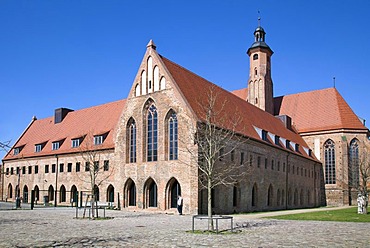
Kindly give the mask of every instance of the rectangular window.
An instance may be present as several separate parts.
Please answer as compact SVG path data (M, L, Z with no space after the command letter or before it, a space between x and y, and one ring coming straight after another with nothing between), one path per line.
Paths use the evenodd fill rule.
M257 158L257 166L259 169L261 162L261 158L259 155Z
M290 141L288 140L286 140L286 148L289 149L290 149Z
M20 174L20 168L18 167L16 167L16 173L17 175Z
M26 167L24 165L22 168L22 174L26 174Z
M280 161L278 161L277 166L277 170L280 171Z
M76 139L72 139L72 148L76 148L80 146L80 138Z
M35 165L35 174L38 174L38 165Z
M104 163L104 171L108 171L109 169L109 160L105 160Z
M60 142L58 141L56 142L52 142L52 150L58 150L60 146Z
M295 144L295 151L298 152L299 152L299 144Z
M72 163L68 163L67 166L67 172L72 172Z
M264 166L265 164L265 169L267 169L267 168L268 164L267 166L268 162L268 160L269 159L265 158L265 162Z
M243 165L244 163L244 152L241 152L240 155L240 165Z
M85 162L85 171L90 171L90 162Z
M28 166L28 174L32 174L32 166Z
M52 164L52 173L55 173L56 171L56 164Z
M40 144L36 144L35 147L35 152L41 152L42 148L42 145Z
M99 136L94 136L94 145L99 145L103 143L103 136L101 135L97 135Z
M60 163L59 168L60 166L59 171L60 172L64 172L64 163Z
M274 160L272 160L271 163L271 169L274 170Z
M14 173L14 169L15 168L11 167L10 172L11 175L15 174Z
M79 172L80 170L80 162L76 162L76 172Z
M283 163L283 172L285 172L285 163Z
M6 168L6 175L9 175L9 168Z
M94 161L94 169L95 173L97 171L99 171L99 161Z
M49 173L49 165L47 163L45 166L45 173Z

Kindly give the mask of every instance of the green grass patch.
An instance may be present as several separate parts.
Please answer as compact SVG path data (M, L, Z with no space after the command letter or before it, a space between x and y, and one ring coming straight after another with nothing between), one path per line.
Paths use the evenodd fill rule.
M270 219L291 220L304 220L327 221L350 222L370 222L370 214L357 214L357 206L352 208L348 208L336 210L326 210L314 212L311 212L295 214L281 215L277 216L265 217Z

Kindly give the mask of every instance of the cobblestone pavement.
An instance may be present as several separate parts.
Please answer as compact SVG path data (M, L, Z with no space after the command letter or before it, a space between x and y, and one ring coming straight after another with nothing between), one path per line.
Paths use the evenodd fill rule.
M161 214L149 212L107 211L106 215L114 218L106 220L75 219L75 209L69 208L47 208L45 209L23 210L6 210L0 211L0 247L230 247L370 247L370 223L352 223L305 221L287 221L267 219L261 219L265 214L235 215L234 220L235 234L212 235L204 234L194 234L190 232L192 228L192 217L188 215ZM195 220L195 229L201 229L206 228L207 220ZM230 226L230 222L223 220L220 224L220 229L227 230Z

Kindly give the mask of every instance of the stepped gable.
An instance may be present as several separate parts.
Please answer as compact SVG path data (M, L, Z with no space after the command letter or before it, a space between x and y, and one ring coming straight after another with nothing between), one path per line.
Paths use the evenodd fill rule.
M368 130L359 119L350 107L337 90L336 88L328 88L326 89L318 90L295 94L278 97L274 98L275 114L278 115L287 115L291 117L293 122L299 133L335 130L339 129Z
M272 134L274 134L291 141L300 145L299 151L303 156L308 157L307 153L303 151L303 147L309 148L300 135L286 128L285 127L282 121L270 114L250 104L244 100L227 91L173 62L161 56L163 62L193 110L199 120L201 121L205 120L205 114L200 107L207 105L207 94L209 93L209 89L213 87L218 100L216 103L216 108L221 109L223 104L226 100L223 113L227 119L234 119L236 113L241 117L241 121L236 128L237 132L254 139L262 140L254 127L262 129ZM269 143L275 145L273 141ZM226 126L225 128L231 128Z
M71 140L82 137L86 135L99 135L108 133L102 145L95 146L98 149L105 149L114 148L114 132L125 103L126 99L104 104L70 112L65 117L60 123L54 124L54 116L38 120L34 120L17 141L13 147L14 148L24 146L18 155L14 155L13 149L5 156L4 160L9 160L24 157L24 158L67 153L79 152L82 150L78 148L72 148ZM62 140L63 142L58 150L52 150L52 142L58 141ZM43 149L39 152L35 152L35 144L44 144ZM81 147L85 144L86 140L82 140ZM93 144L91 139L90 143Z

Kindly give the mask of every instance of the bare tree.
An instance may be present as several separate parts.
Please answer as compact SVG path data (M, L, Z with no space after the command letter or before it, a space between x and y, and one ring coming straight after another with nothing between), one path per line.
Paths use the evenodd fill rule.
M80 179L88 184L91 198L90 199L90 204L92 216L93 220L95 217L95 210L98 217L98 212L96 195L95 188L100 186L104 182L112 175L114 171L114 167L109 165L109 151L106 149L102 149L102 142L97 139L104 139L104 135L101 137L93 136L91 131L90 133L80 139L83 139L82 145L80 147L80 155L82 159L83 163L82 165L87 173L88 171L88 176L79 175Z
M242 125L242 119L237 110L233 109L234 113L227 112L230 108L230 104L226 98L222 97L221 89L216 86L211 86L207 92L206 96L198 101L200 111L201 119L196 122L196 127L190 129L194 130L191 135L194 137L194 142L198 148L194 149L188 149L193 161L197 161L199 173L199 183L202 188L207 190L207 211L209 228L213 230L212 211L212 189L220 185L229 186L234 185L242 180L250 171L247 161L242 161L235 159L235 152L243 149L243 145L248 141L248 138L242 135L240 130L236 131Z
M370 148L368 142L363 142L361 147L357 140L356 142L352 143L351 144L349 152L349 163L348 178L349 194L354 195L358 195L357 199L357 203L362 210L358 212L360 213L367 214L368 198L369 194L370 172L370 159L369 154ZM362 153L359 152L362 151Z

